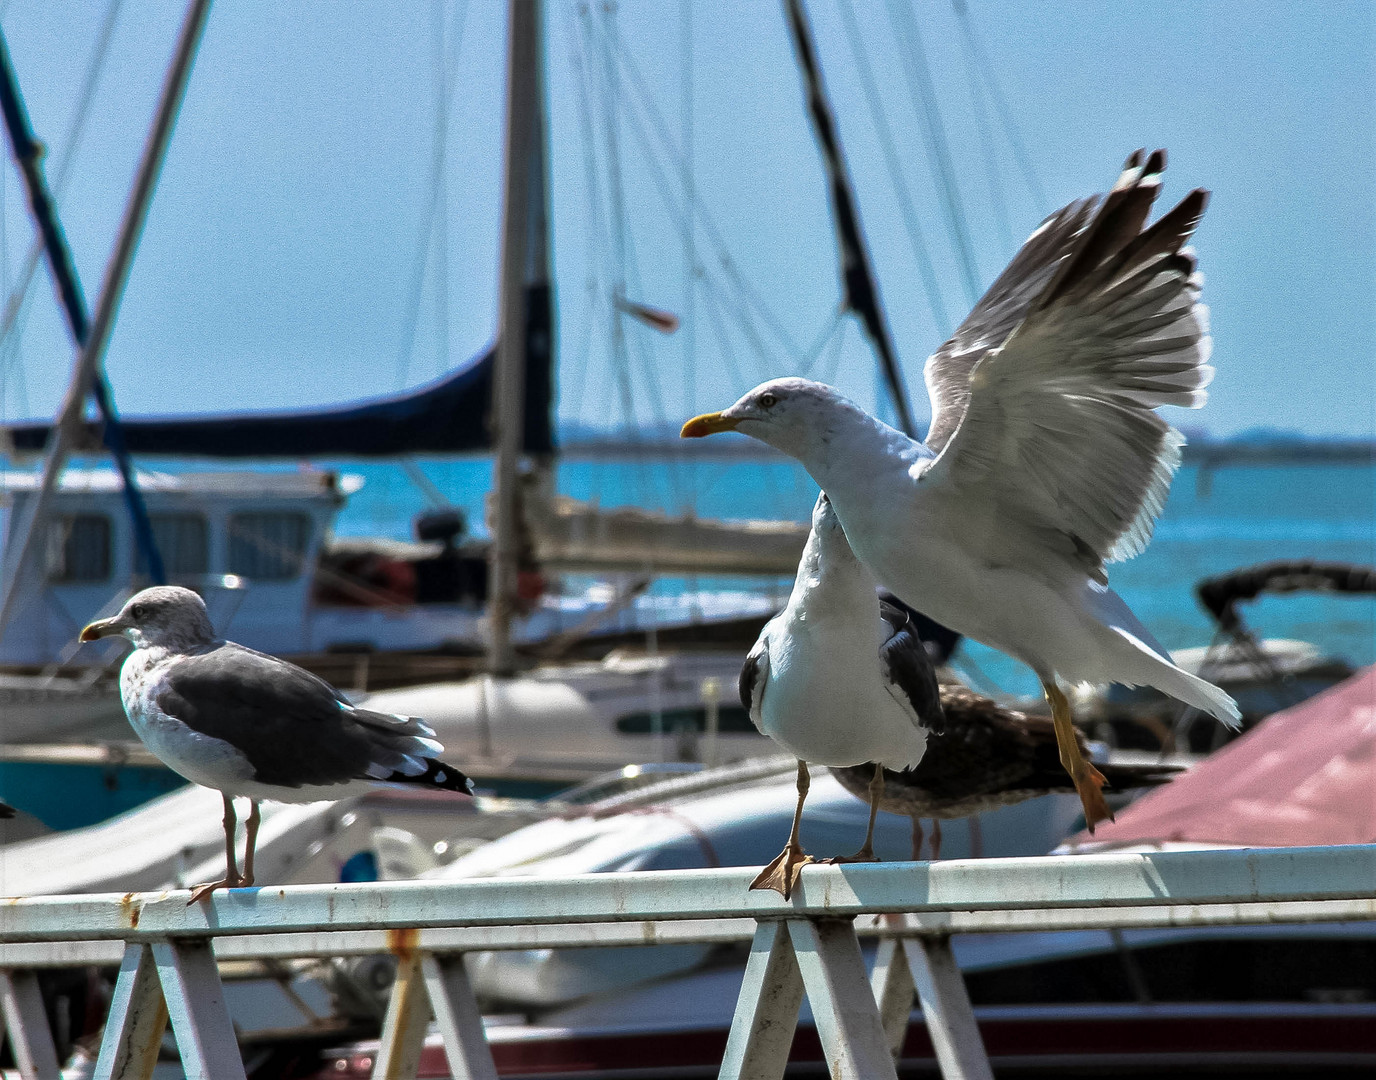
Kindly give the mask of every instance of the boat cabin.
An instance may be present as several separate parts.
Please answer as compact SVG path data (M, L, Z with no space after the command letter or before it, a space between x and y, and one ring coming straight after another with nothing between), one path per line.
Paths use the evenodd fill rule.
M267 651L287 652L309 648L311 635L306 613L314 585L316 567L336 515L347 496L361 486L361 478L314 470L297 472L141 473L140 482L169 581L200 591L219 630ZM75 657L76 637L84 623L113 612L148 579L137 561L136 543L117 472L106 469L68 469L52 502L41 553L42 575L23 583L9 627L0 628L0 665L46 664ZM0 534L8 552L40 481L34 472L0 473Z

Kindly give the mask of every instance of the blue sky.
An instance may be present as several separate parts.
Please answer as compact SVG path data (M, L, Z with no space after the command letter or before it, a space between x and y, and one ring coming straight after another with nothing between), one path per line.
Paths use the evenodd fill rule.
M492 0L413 5L221 0L211 17L111 345L108 366L119 408L132 415L311 405L388 392L450 371L482 348L494 331L505 4ZM1005 95L1043 197L1033 195L1002 132L983 137L959 25L948 0L914 0L982 282L987 284L1036 222L1057 205L1110 184L1129 149L1168 146L1167 201L1201 185L1215 193L1197 242L1213 321L1218 378L1205 411L1175 419L1222 435L1264 426L1321 434L1373 434L1376 188L1373 178L1373 6L1365 2L1057 3L969 0L970 19ZM806 363L834 319L839 290L825 189L778 3L622 1L614 18L550 0L547 21L553 201L561 348L560 417L591 425L639 421L671 420L727 403L761 378L809 369L873 405L877 383L872 355L852 325ZM122 0L116 32L60 206L89 297L97 289L183 8L170 0ZM845 28L846 0L809 3L893 331L919 416L927 415L920 365L940 340ZM106 4L28 0L0 5L0 15L36 129L59 158ZM852 0L864 55L952 317L968 309L889 12L884 0ZM45 276L33 288L21 335L0 350L0 417L50 415L64 388L72 351ZM644 151L648 100L676 145L691 122L693 188L715 228L694 233L702 275L692 290L677 216L682 205L682 164ZM625 366L616 361L605 307L620 265L633 298L684 314L686 328L668 339L628 323ZM32 236L17 172L4 171L3 283L7 292ZM441 229L421 236L432 196L438 53L450 81ZM617 115L626 260L615 259L606 117ZM576 64L586 72L615 66L617 85L585 95ZM412 301L417 255L427 253L418 304ZM600 136L590 155L583 133L589 117Z

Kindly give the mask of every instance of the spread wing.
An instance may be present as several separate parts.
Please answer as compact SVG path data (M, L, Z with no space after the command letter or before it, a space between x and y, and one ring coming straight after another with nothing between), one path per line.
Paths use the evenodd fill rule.
M929 444L939 454L925 478L958 490L965 508L995 509L1001 522L1022 524L1035 533L1061 532L1085 569L1103 581L1103 563L1132 557L1146 546L1178 463L1183 437L1153 411L1161 405L1200 406L1211 375L1207 309L1197 301L1201 282L1185 244L1202 216L1208 193L1197 189L1153 225L1143 228L1158 191L1166 155L1158 150L1143 163L1140 151L1130 157L1116 186L1104 199L1075 203L1051 217L1030 240L953 338L927 365L935 412Z
M936 733L944 731L944 718L938 682L933 663L906 610L881 599L879 613L889 628L889 635L880 648L879 657L890 694L901 704L906 703L916 716L918 725Z
M170 662L159 679L153 700L160 710L200 733L230 743L249 761L259 782L289 787L338 784L361 779L422 783L458 790L470 790L463 773L432 760L442 749L430 727L418 718L397 716L354 707L324 681L291 663L227 642Z

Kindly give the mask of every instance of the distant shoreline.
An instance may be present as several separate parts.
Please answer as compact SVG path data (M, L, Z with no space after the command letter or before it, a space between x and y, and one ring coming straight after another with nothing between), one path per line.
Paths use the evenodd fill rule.
M1364 465L1376 463L1376 441L1361 439L1320 439L1212 440L1195 438L1183 447L1183 462L1208 467L1218 467L1240 464L1341 464ZM685 442L675 438L647 438L639 440L606 436L575 436L559 442L559 457L566 459L620 460L646 459L734 461L785 461L785 455L755 440L742 437Z

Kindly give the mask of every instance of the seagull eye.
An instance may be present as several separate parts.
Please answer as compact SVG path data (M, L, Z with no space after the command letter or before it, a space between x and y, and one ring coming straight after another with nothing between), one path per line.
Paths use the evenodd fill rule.
M131 608L130 613L135 620L141 620L147 613L147 608L141 604L136 604Z
M773 393L767 393L760 396L758 400L759 404L765 408L771 408L777 403L778 399Z

